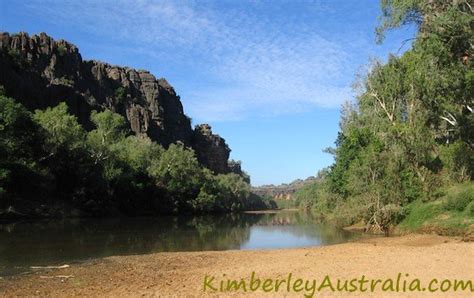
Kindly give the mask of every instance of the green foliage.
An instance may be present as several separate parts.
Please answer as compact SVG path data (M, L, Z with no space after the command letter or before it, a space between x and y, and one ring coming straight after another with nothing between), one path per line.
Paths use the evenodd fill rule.
M293 199L288 199L290 200L281 199L283 200L276 200L274 201L279 209L295 209L299 208L299 205L297 201ZM272 198L267 198L270 199Z
M37 124L31 118L31 114L20 104L17 103L12 99L0 94L0 208L14 203L24 196L28 196L32 195L39 196L44 192L43 184L45 179L42 179L43 170L38 161L46 154L42 150L42 135ZM23 187L24 180L29 182L29 187Z
M66 203L78 206L83 206L88 202L88 209L100 209L103 202L103 196L106 190L105 185L101 178L102 165L96 164L90 154L90 150L86 143L86 133L77 121L76 117L68 113L68 106L64 103L60 103L58 106L43 111L37 109L31 118L42 128L44 139L43 144L43 148L45 155L40 161L47 171L50 178L50 196L56 198L58 203ZM99 210L94 210L94 212L102 212Z
M369 142L371 136L369 131L356 128L349 128L346 132L339 133L338 138L336 142L337 148L335 153L336 161L331 168L328 178L328 183L329 187L332 192L340 194L344 196L348 194L346 187L348 178L347 171L352 161L354 161L362 150Z
M458 191L452 191L447 195L445 200L443 206L446 210L460 211L461 212L465 210L468 206L470 204L474 201L474 185L470 184L472 185L467 185Z
M225 175L221 174L216 177L217 184L220 190L221 199L218 203L217 208L221 210L224 210L229 207L231 211L243 210L245 206L246 201L250 195L250 186L241 176L234 173L226 174Z
M16 49L10 48L7 53L7 57L9 57L15 66L19 68L24 68L28 65L28 61L22 56L20 51Z
M454 11L472 15L472 4L467 0L455 1L457 0L434 0L430 1L420 0L381 0L381 8L382 14L379 19L379 25L376 29L377 37L377 42L382 42L386 31L405 25L416 25L421 33L429 32L430 26L432 29L434 23L436 22L436 17L438 17L447 11Z
M80 214L95 215L122 213L129 214L143 214L195 212L231 212L244 210L275 208L274 203L251 194L249 185L242 176L233 173L216 175L199 164L192 150L172 143L167 150L146 137L138 135L128 135L127 122L123 117L108 110L91 113L91 121L96 127L88 133L77 123L77 118L69 114L67 104L61 103L56 107L36 111L32 114L12 99L1 95L0 103L0 209L12 206L26 214L42 216L68 216Z
M440 187L459 182L471 182L473 178L474 150L473 73L474 15L467 1L381 0L382 15L377 32L380 41L386 31L406 24L415 24L419 31L411 49L400 56L390 56L386 64L375 61L367 74L357 85L360 91L355 105L345 106L341 118L341 130L336 141L336 148L328 151L336 156L330 170L314 191L308 195L302 189L298 195L303 197L299 204L309 207L321 217L346 225L363 220L371 230L386 233L407 215L407 210L416 210L409 217L416 222L418 205L437 201ZM465 210L458 214L449 214L450 218L459 218L467 215L472 205L471 195L465 193L459 196L444 199L450 212Z
M381 222L383 215L383 213L377 205L377 197L372 193L366 194L368 195L351 196L346 199L336 198L336 203L334 209L335 212L328 218L340 226L348 226L354 224L363 220L366 224L371 225L374 221ZM380 226L376 228L383 228Z
M67 49L65 45L59 45L57 49L58 53L60 56L64 56L67 52Z
M16 103L13 99L1 95L0 98L0 150L4 153L0 156L5 156L8 154L16 154L22 157L31 156L35 154L31 148L39 142L39 134L37 131L38 127L31 118L31 114L20 104Z
M245 177L243 177L234 173L222 174L215 176L207 169L203 169L204 176L201 181L203 181L198 196L191 202L193 210L207 212L211 211L224 212L230 212L246 210L252 210L273 209L277 208L276 204L273 200L266 198L262 198L250 192L250 185L245 181Z
M307 201L308 202L314 201L314 199L318 196L318 192L319 186L317 182L312 182L314 183L310 183L306 184L295 192L294 196L293 194L294 199L298 205L305 205Z
M435 201L429 202L424 202L418 200L406 206L406 216L398 227L403 231L436 232L440 234L451 235L461 235L468 234L473 232L472 228L474 225L473 199L474 189L472 184L466 183L453 186L445 189L446 194Z
M33 120L41 126L46 131L47 135L46 140L49 146L48 151L53 152L57 151L59 147L64 147L73 150L84 145L86 134L84 130L77 121L75 116L68 114L68 109L66 104L63 102L53 108L48 108L44 111L36 110L33 116Z
M194 198L199 194L201 181L203 175L202 170L193 152L185 148L181 145L171 144L169 148L162 154L160 159L153 160L148 170L150 176L154 178L158 186L165 188L167 195L173 202L173 211L177 212L183 209L187 209L187 199Z
M245 210L262 210L275 209L280 208L277 204L277 202L271 198L267 197L262 197L257 195L253 193L251 193L245 205ZM245 181L245 176L244 179Z
M376 29L377 37L377 41L379 42L383 41L385 31L398 27L402 25L413 24L420 25L423 20L422 6L423 0L381 0L381 7L382 13L379 25Z
M126 99L127 95L127 89L121 86L116 89L114 94L115 98L116 99L118 103L124 103Z
M118 148L117 144L125 138L127 132L126 129L126 120L118 114L114 113L109 110L105 110L105 111L98 113L94 110L91 114L91 119L97 128L88 133L87 138L87 143L91 151L91 155L94 159L96 163L100 163L104 165L104 178L109 181L119 178L124 172L124 169L116 162L119 161L115 158L115 154Z
M462 182L470 180L474 173L474 153L472 148L464 142L459 140L454 143L440 146L440 157L446 170L446 174L451 181L458 182Z
M190 202L193 209L200 212L210 212L214 211L216 207L216 203L219 199L219 189L217 183L212 174L210 170L204 169L203 174L204 175L203 180L198 196L194 200Z
M426 222L434 218L440 214L442 209L440 205L441 204L425 203L420 200L418 200L413 202L406 207L407 215L401 223L400 226L401 229L406 229L415 230L420 228Z
M124 117L109 110L105 110L105 111L98 113L94 110L91 114L91 121L95 124L96 128L89 136L90 141L99 144L105 145L110 144L117 141L121 139L126 135L127 131L126 132L127 123Z
M117 158L121 160L125 163L130 166L133 171L146 173L150 164L154 161L158 160L162 155L164 150L161 146L156 143L151 141L148 137L131 135L121 140L114 145L114 150L113 150L116 154Z

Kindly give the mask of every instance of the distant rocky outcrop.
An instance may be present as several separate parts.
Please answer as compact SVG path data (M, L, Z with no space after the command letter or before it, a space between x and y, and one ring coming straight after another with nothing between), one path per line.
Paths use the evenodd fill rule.
M87 129L92 128L89 118L91 110L109 109L125 116L133 133L145 135L166 147L170 144L179 142L194 149L199 160L202 164L217 173L227 173L233 171L228 165L228 161L230 150L224 139L212 133L210 126L206 124L198 125L193 131L190 120L184 113L180 98L170 84L164 79L157 79L147 71L111 65L102 62L83 60L76 46L64 40L55 40L44 33L30 36L26 33L12 34L0 32L0 83L4 88L7 95L16 99L31 110L44 108L57 105L59 102L66 101L71 112L78 117L79 122Z
M260 196L265 197L270 197L275 200L289 200L293 199L293 194L298 190L307 184L312 183L318 179L312 175L304 180L300 179L295 180L292 182L287 184L273 185L274 184L268 185L264 185L257 187L252 187L252 192Z

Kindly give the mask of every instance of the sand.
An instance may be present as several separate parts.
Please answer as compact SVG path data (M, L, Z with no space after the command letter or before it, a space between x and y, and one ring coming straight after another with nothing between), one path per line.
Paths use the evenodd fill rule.
M408 235L394 238L372 238L349 243L321 247L272 250L161 253L131 256L117 256L94 260L79 264L70 264L69 268L42 270L24 275L10 277L0 280L0 296L55 296L59 297L82 296L118 297L129 296L221 296L273 297L288 296L302 297L312 292L304 290L300 292L288 291L285 282L276 292L264 293L260 287L256 292L232 291L223 292L213 291L208 287L204 290L204 280L206 275L215 279L207 285L218 288L220 280L235 279L249 281L252 273L263 282L267 278L287 280L290 272L292 284L298 277L310 281L315 279L319 284L327 274L332 280L360 278L363 274L369 279L391 279L395 281L398 273L402 273L402 281L410 282L417 277L425 287L431 279L452 279L474 280L474 243L461 241L460 239L430 235ZM427 292L382 292L379 285L373 293L368 292L369 296L375 297L396 296L406 297L435 296L446 297L461 296L472 297L473 293L469 291ZM321 292L315 292L315 296L360 296L366 293L333 292L326 286Z

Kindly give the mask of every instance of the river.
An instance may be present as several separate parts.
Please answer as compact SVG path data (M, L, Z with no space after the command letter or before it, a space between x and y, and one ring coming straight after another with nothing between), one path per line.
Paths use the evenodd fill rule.
M331 225L321 224L310 214L297 211L279 211L267 213L251 213L197 216L168 216L139 218L72 219L31 221L6 224L0 224L0 275L4 276L29 271L31 266L39 266L69 264L95 258L117 255L144 254L158 252L257 249L271 249L328 245L345 242L359 237L362 235L335 228Z

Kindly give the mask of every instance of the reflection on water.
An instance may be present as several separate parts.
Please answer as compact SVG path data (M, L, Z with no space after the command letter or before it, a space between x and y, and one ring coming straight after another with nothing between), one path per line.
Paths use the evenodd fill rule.
M73 219L26 222L0 225L0 276L26 271L33 265L51 265L113 255L141 254L166 251L190 251L244 249L263 249L326 245L344 242L358 235L326 225L318 224L310 214L290 211L282 211L268 214L238 214L214 216L141 218L85 219Z

